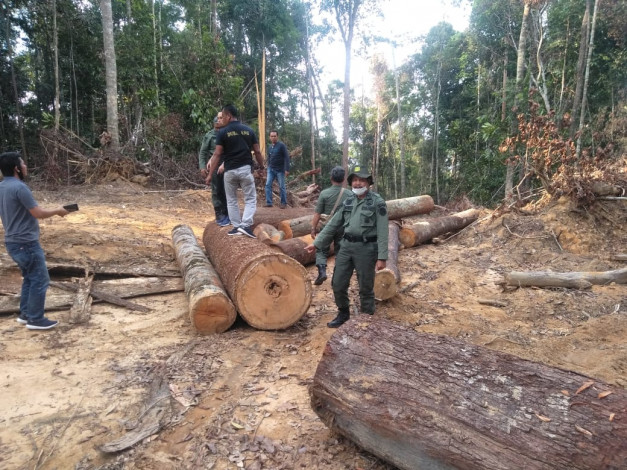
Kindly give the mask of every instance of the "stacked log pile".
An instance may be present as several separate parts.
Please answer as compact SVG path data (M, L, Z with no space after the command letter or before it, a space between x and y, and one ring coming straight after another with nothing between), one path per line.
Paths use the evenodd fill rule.
M363 321L358 318L348 321L329 340L310 387L312 408L328 426L347 437L366 450L401 469L451 469L455 468L499 470L522 468L534 470L560 469L620 469L627 463L627 391L573 372L555 368L463 342L454 338L421 333L386 320Z

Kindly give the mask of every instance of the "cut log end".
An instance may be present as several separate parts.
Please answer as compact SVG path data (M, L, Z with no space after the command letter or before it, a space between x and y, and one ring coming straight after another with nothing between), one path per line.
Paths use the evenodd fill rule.
M190 312L190 319L193 326L200 334L204 335L221 333L229 329L235 321L237 314L231 300L225 295L217 294L210 297L201 297L196 303L193 298L189 300L191 305Z
M377 300L386 300L396 295L398 288L395 276L392 270L386 268L375 273L374 295Z
M305 269L300 263L281 253L276 253L271 256L265 256L254 259L242 272L237 284L233 297L241 315L249 325L259 329L268 330L284 329L296 323L306 312L310 306L312 295L312 288Z

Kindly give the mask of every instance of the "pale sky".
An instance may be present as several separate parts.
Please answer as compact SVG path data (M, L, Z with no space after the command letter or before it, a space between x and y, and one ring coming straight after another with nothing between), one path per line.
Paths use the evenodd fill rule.
M464 31L468 26L470 14L470 2L463 2L462 7L455 7L452 0L382 0L382 10L385 17L374 20L368 29L371 34L388 38L397 42L398 46L394 52L391 45L382 43L375 49L368 50L368 55L379 52L386 58L389 68L393 69L395 61L397 66L401 65L408 57L420 51L421 46L419 42L412 43L412 39L426 35L432 27L443 21L450 23L456 31ZM330 44L321 45L315 52L317 59L324 70L321 76L325 87L322 92L326 92L326 84L336 79L344 81L344 64L345 58L343 41L338 37L336 41ZM369 58L358 56L359 42L355 39L353 43L353 48L351 74L351 86L357 93L361 93L362 83L366 94L370 92Z

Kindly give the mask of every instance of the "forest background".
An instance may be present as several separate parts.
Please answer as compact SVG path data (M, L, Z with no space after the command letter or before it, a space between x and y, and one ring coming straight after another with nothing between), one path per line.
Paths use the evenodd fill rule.
M539 194L568 195L584 204L593 194L588 183L624 156L627 123L626 80L627 5L621 0L472 0L469 27L460 32L444 21L431 29L426 36L407 39L416 44L416 52L392 68L372 44L386 42L398 47L398 38L371 36L368 26L386 10L386 0L1 0L0 5L0 151L19 149L41 182L54 186L90 182L115 169L124 176L144 172L163 185L203 185L196 167L200 140L221 107L232 102L240 109L243 121L264 134L275 128L289 148L294 150L292 175L321 167L320 183L327 186L330 169L337 164L365 163L375 175L375 189L388 199L430 193L439 204L465 197L480 205L495 206L505 199L521 201ZM346 79L325 84L320 80L319 45L331 37L340 38L343 50L337 50L337 67L343 67ZM358 55L368 60L373 86L373 96L357 95L350 83L351 58ZM426 2L408 4L408 15L419 15ZM342 136L332 118L341 115Z

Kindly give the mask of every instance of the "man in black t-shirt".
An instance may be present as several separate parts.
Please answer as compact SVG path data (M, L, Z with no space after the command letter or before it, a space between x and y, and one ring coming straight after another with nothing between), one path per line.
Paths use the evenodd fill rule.
M211 182L212 176L220 161L224 162L224 180L227 202L228 216L234 228L227 233L231 235L246 235L255 239L252 229L254 215L256 211L256 191L254 177L252 173L253 161L251 152L253 152L258 165L263 168L264 162L255 133L251 128L240 123L238 119L238 112L234 105L227 105L222 110L222 120L224 126L217 135L215 152L208 163L207 185ZM244 196L244 210L242 215L238 206L237 191L240 187Z

